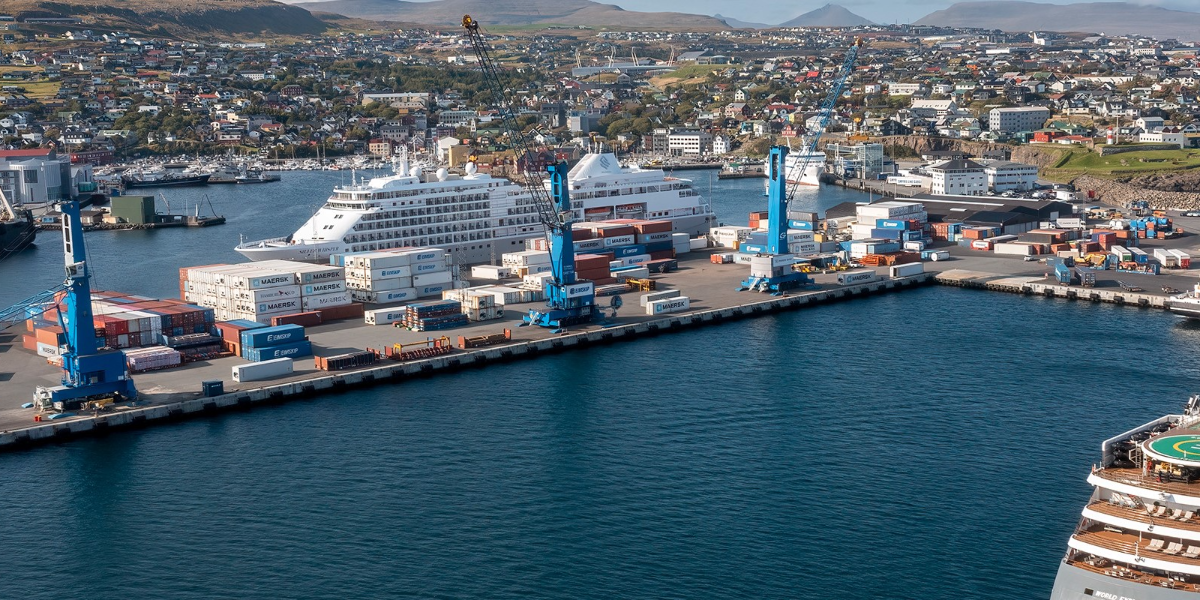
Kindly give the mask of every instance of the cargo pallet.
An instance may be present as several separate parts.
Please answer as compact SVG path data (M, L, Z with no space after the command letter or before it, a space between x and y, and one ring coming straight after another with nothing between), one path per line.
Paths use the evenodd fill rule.
M492 334L483 336L469 337L459 336L457 346L461 349L479 348L511 341L511 331L505 328L502 333Z

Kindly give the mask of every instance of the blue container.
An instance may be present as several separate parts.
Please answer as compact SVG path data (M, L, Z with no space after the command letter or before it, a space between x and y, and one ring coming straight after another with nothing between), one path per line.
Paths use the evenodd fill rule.
M741 252L750 254L757 253L763 253L767 252L767 246L762 244L747 244L743 243L740 248Z
M918 230L907 230L903 232L901 237L902 241L920 241L924 239L924 233Z
M671 250L673 249L673 243L670 239L665 241L651 242L644 245L646 253L650 253Z
M804 221L788 220L788 227L791 229L805 231L810 231L814 230L814 226L812 222Z
M901 220L883 219L877 219L875 226L878 230L879 229L905 230L908 226L906 222Z
M241 344L243 348L259 348L276 346L300 342L305 336L304 326L290 324L273 327L267 327L241 332Z
M904 232L903 230L885 229L871 229L871 237L881 239L900 239Z
M638 245L634 245L614 247L609 249L614 253L614 258L620 258L648 253L644 245Z
M289 344L266 347L248 348L244 350L246 359L255 362L282 358L295 358L311 356L312 354L310 341L302 340L297 342Z
M765 232L753 232L746 238L745 242L755 244L766 244L768 241L768 234Z

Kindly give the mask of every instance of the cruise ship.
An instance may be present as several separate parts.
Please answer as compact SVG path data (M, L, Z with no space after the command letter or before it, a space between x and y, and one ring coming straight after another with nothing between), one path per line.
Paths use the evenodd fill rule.
M458 265L498 262L503 253L524 250L525 240L545 235L533 197L524 188L508 180L477 172L473 163L468 163L465 175L451 175L443 168L436 170L410 166L406 160L398 160L395 174L336 188L323 206L290 236L242 243L234 249L251 260L281 259L324 262L333 254L414 246L434 246L449 249ZM675 231L697 236L707 234L715 219L710 204L693 189L690 180L666 176L662 170L622 167L613 153L588 153L569 172L570 193L577 220L595 221L618 218L670 220Z
M1188 400L1183 412L1164 416L1102 442L1100 466L1094 466L1088 480L1094 489L1077 528L1068 541L1068 552L1060 565L1051 596L1051 600L1173 600L1200 600L1200 395Z
M792 184L818 186L820 182L820 177L824 170L826 157L823 152L815 151L811 152L802 148L788 153L784 161L787 184ZM807 164L804 163L807 158Z

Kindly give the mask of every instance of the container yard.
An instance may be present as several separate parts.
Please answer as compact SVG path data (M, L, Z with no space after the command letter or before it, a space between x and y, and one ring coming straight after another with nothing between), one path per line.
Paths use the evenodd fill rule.
M1136 222L1111 219L1089 226L1081 218L1071 228L1049 219L1023 231L963 222L945 222L946 215L915 200L853 206L845 216L826 217L789 210L788 255L763 256L766 214L750 213L750 226L716 226L706 239L681 237L654 221L618 220L576 225L574 266L581 284L604 311L600 322L555 333L539 327L517 327L521 315L543 303L550 267L544 239L530 240L526 249L497 256L499 264L458 269L440 248L417 248L335 255L326 266L278 261L181 268L179 301L97 291L93 300L97 338L106 346L130 349L125 361L144 393L139 403L91 415L71 414L46 425L33 422L31 410L14 408L27 402L29 390L58 378L53 363L63 335L53 311L28 318L20 342L30 352L7 355L20 364L0 394L0 445L28 443L59 432L118 425L125 415L159 414L163 419L233 405L280 399L358 383L398 378L653 333L935 281L947 285L1149 307L1166 307L1168 292L1193 288L1190 240L1181 227L1165 216ZM739 289L739 280L755 271L810 274L814 284L774 296ZM608 298L620 295L625 303L610 305Z
M220 358L136 374L139 388L145 390L138 405L95 414L80 414L45 424L32 421L33 410L18 408L36 385L58 378L57 370L33 353L10 353L8 358L17 363L12 380L0 390L0 448L72 434L54 432L56 427L65 432L110 428L162 418L167 420L262 401L275 401L366 382L401 379L405 377L565 349L587 347L611 340L629 340L663 331L709 324L846 298L901 289L928 281L928 275L845 286L836 284L836 274L816 275L817 288L778 298L735 290L744 268L713 264L707 252L689 252L678 260L678 270L653 276L656 289L650 292L623 287L627 306L619 310L609 326L579 326L559 335L538 327L515 327L514 318L527 307L537 306L536 294L519 279L469 281L466 295L506 309L500 319L472 321L459 300L428 300L406 304L402 313L393 308L370 308L357 319L311 326L283 325L277 327L245 318L214 324L213 333L224 355ZM205 396L206 382L223 383L222 395ZM454 319L459 325L451 329L428 329L442 322L437 319ZM439 336L450 331L460 343ZM400 353L423 357L402 360ZM631 303L647 294L645 302ZM51 429L30 430L35 425Z

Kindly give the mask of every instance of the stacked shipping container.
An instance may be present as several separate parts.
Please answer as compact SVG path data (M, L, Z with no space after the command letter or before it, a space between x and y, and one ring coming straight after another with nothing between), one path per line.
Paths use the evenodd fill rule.
M222 321L242 319L268 323L275 317L306 312L321 311L323 321L361 315L361 306L355 308L346 285L345 272L341 267L284 261L263 261L234 265L213 265L180 269L181 291L185 299L215 310L217 318Z

